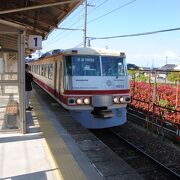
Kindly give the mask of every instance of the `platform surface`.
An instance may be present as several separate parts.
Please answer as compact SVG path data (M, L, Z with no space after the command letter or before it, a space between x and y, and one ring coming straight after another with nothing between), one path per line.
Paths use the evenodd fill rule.
M71 180L99 179L103 179L98 172L93 166L92 164L78 148L75 142L65 130L57 121L56 116L50 111L47 108L42 102L41 104L34 94L30 102L34 107L33 111L26 111L27 133L23 135L18 133L0 133L0 180L10 179L15 180L54 180L58 179Z
M48 179L49 180L53 180L58 179L58 174L56 166L54 162L53 161L51 156L49 156L49 152L44 137L43 139L42 133L30 133L25 135L17 134L1 134L0 137L0 179L21 180L44 180Z

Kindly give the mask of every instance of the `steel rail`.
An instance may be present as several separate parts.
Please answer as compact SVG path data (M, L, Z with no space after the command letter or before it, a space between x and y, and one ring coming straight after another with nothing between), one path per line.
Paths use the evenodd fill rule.
M173 171L169 168L154 158L148 154L146 153L142 150L127 140L115 132L111 129L110 130L111 134L112 133L120 139L122 140L130 146L132 147L137 151L141 153L146 156L146 157L154 162L159 166L167 171L175 177L180 179L180 175Z

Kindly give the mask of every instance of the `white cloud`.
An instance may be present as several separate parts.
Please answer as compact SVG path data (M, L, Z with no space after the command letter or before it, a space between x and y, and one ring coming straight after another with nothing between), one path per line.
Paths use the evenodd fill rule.
M180 64L180 55L170 50L167 51L158 53L153 53L153 51L150 55L150 53L137 53L131 54L133 53L127 53L127 59L128 63L133 63L137 65L144 66L149 66L160 67L166 64L166 63L171 64Z

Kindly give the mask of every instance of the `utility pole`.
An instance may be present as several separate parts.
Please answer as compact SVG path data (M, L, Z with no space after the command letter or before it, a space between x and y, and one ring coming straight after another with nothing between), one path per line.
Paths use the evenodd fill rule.
M165 85L167 82L167 69L164 71L166 71L165 76ZM167 66L167 61L168 57L166 55L166 64ZM166 68L167 68L167 67L166 66Z
M90 47L91 46L90 39L89 37L88 40L87 46Z
M87 20L87 0L85 0L84 3L84 42L83 40L84 44L83 42L85 48L86 46L86 34Z
M153 56L151 68L152 70L154 67L154 58Z

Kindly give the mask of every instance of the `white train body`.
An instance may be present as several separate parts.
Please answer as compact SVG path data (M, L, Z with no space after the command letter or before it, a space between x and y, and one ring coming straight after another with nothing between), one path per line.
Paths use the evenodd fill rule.
M75 48L73 49L68 49L58 53L55 55L51 55L31 62L31 72L34 77L34 81L50 94L54 98L66 109L69 110L75 120L79 121L85 128L104 128L116 126L124 124L126 121L126 104L131 102L130 94L129 83L125 58L125 54L117 51L113 51L106 49L84 48Z

